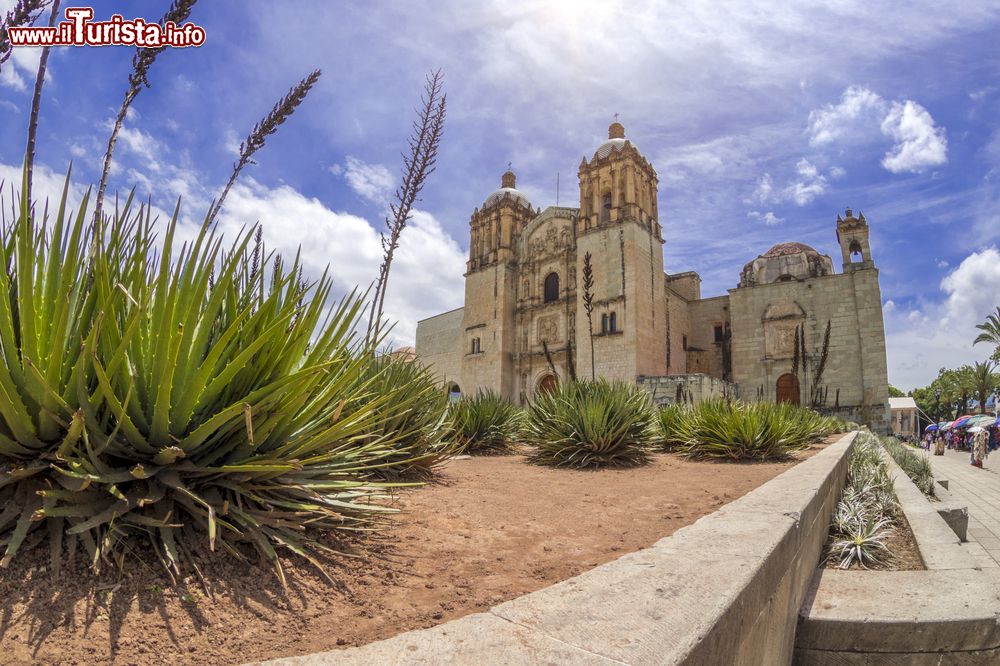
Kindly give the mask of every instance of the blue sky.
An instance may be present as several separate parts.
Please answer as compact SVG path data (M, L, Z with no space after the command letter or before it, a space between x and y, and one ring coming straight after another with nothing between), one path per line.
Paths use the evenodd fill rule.
M200 218L228 176L241 137L293 83L316 67L324 76L296 115L272 138L231 196L221 222L228 231L260 219L270 244L291 253L301 244L311 272L329 265L342 289L371 282L379 260L377 235L425 73L436 67L444 69L449 111L438 169L428 183L393 274L387 306L400 344L412 340L416 320L461 305L469 213L498 185L501 171L512 161L520 187L538 207L554 204L559 173L563 206L577 202L576 168L603 140L614 112L660 175L659 201L667 271L698 270L706 297L735 286L742 265L778 241L805 241L840 262L834 230L835 216L847 206L864 211L871 225L874 259L880 265L891 382L905 389L929 383L939 367L985 358L988 350L971 348L975 325L1000 302L1000 229L1000 2L975 2L734 2L490 1L276 3L202 0L191 17L208 32L204 47L162 53L119 141L112 186L150 196L159 210L169 210L181 195L188 224ZM116 47L54 49L40 118L38 187L52 192L72 159L77 193L97 180L110 122L124 93L132 50ZM21 50L0 72L0 179L18 175L37 54ZM96 16L159 17L167 2L96 2Z

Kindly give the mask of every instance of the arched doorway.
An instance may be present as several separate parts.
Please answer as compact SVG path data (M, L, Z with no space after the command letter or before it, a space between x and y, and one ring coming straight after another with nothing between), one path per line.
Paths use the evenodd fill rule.
M796 376L790 373L785 373L778 378L776 385L776 402L781 403L789 403L795 405L800 405L800 393L799 382Z
M456 383L452 382L448 388L448 392L450 401L455 402L461 399L462 396L460 386Z
M539 380L536 391L540 393L545 392L550 392L556 390L558 380L553 374L547 374Z

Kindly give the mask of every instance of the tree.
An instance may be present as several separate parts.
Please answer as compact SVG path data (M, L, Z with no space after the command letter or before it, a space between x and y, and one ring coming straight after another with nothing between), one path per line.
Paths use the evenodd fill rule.
M978 399L980 408L980 413L986 413L986 401L1000 385L1000 375L994 372L995 366L990 360L983 362L976 362L971 369L971 375L972 387Z
M998 306L995 313L989 315L984 323L976 325L976 328L982 331L975 339L973 345L981 343L993 344L995 348L992 354L992 359L1000 364L1000 306Z
M905 397L904 392L890 384L888 388L889 396L898 398L899 397Z

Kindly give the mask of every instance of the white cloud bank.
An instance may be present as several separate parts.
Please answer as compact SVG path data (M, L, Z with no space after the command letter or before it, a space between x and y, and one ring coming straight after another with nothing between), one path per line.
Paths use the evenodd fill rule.
M938 127L930 113L918 103L912 100L889 102L871 90L860 86L850 86L844 91L839 102L811 111L806 132L812 147L856 144L862 142L873 142L887 137L894 142L881 161L883 168L892 173L920 173L929 168L947 163L947 140L944 128Z
M982 322L997 306L1000 293L1000 251L995 245L970 254L940 282L940 288L944 296L941 301L925 303L906 309L890 300L883 305L890 383L904 390L927 385L932 381L941 367L952 367L986 358L992 350L983 345L974 348L972 343L978 332L974 326Z

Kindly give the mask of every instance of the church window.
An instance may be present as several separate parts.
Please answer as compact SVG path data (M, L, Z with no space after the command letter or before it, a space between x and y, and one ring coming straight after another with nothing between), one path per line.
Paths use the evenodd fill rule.
M714 327L714 341L718 343L723 342L723 335L724 335L722 326L718 325Z
M609 316L609 320L608 331L610 333L615 333L617 330L617 326L616 313L612 311Z
M559 299L559 277L557 273L553 272L547 275L544 281L544 302L548 303L556 301Z
M688 339L686 335L682 335L682 348L686 351L688 348Z
M603 313L601 321L601 334L605 334L609 332L609 315Z
M481 353L481 339L478 337L472 339L471 346L471 353L476 354Z
M610 221L610 217L612 205L612 196L610 191L608 191L603 194L602 199L601 221L606 222Z

